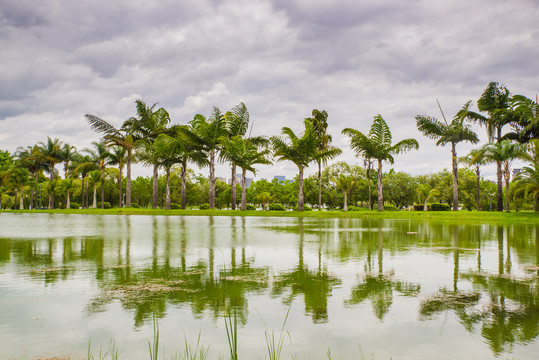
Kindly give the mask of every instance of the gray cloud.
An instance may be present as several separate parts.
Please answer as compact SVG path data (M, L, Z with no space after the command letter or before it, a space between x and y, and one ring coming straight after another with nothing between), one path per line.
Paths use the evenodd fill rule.
M388 1L318 0L165 1L120 0L110 1L39 1L3 0L0 9L0 85L0 147L13 151L18 146L45 140L47 136L58 137L82 148L97 138L84 121L84 113L96 113L118 124L134 114L134 101L140 98L167 108L176 123L186 123L197 113L209 114L214 104L225 111L243 100L250 110L256 134L275 135L286 125L300 132L303 119L315 108L328 110L334 142L345 149L342 160L357 161L340 129L347 127L368 131L374 115L380 113L390 125L397 141L408 136L420 140L421 150L397 158L396 169L416 174L441 170L450 164L449 149L435 147L434 142L422 137L416 130L414 116L418 114L439 115L435 99L440 100L448 117L452 116L467 100L476 100L489 81L501 81L513 92L533 96L537 90L539 61L539 34L536 25L539 6L532 0L462 2ZM278 171L290 177L295 173L294 165L281 163L260 170L260 177L270 177ZM473 146L461 145L457 150L463 154ZM219 176L229 176L223 165ZM476 129L484 137L484 129Z

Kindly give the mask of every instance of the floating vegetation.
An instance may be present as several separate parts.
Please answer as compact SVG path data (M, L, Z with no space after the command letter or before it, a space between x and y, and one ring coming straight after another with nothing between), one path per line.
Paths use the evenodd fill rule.
M437 313L448 310L462 311L467 308L477 305L481 297L478 292L452 292L442 288L438 293L421 302L419 312L420 316L420 320L427 320Z

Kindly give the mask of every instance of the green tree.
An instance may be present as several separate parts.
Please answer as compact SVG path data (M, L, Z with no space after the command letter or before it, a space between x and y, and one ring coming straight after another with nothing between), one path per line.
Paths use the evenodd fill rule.
M340 149L330 149L322 152L318 150L318 143L315 130L311 121L304 121L305 130L299 138L289 127L282 127L282 133L286 137L272 136L271 141L275 157L277 157L277 161L292 161L298 168L298 210L302 212L304 208L303 187L303 175L304 170L311 162L326 158L332 158Z
M124 165L125 167L127 153L126 148L119 146L114 146L109 153L109 165L117 165L119 171L118 178L118 182L119 200L118 205L120 208L123 207L122 190L122 181L123 177L122 174Z
M456 148L456 144L465 141L476 144L479 140L476 133L465 123L471 102L469 100L454 117L450 124L447 122L444 115L444 124L435 118L423 115L416 115L416 124L419 131L429 138L438 140L436 146L450 144L451 146L452 165L453 185L453 210L458 210L459 201L458 200L458 165Z
M514 111L514 115L516 116L516 120L510 123L513 131L505 135L503 137L518 141L522 143L526 143L533 139L539 139L539 106L537 96L535 101L522 95L514 95L512 98L511 107Z
M41 142L38 144L40 148L40 154L43 163L47 164L47 170L50 175L50 179L51 183L54 179L55 169L55 165L63 161L62 154L62 142L57 138L53 140L49 137L47 137L47 142ZM54 191L50 191L49 196L49 201L48 208L53 210L54 206Z
M389 127L381 115L378 115L374 117L368 136L355 129L347 128L342 131L343 134L350 136L351 140L351 148L359 155L368 159L376 159L378 162L378 179L377 183L378 199L378 211L383 211L383 198L382 165L383 161L387 161L392 164L394 163L393 155L406 152L412 149L417 149L419 146L416 140L411 138L402 140L396 144L392 144L392 135Z
M348 200L347 196L355 185L356 181L355 177L351 175L341 174L339 174L339 176L332 178L332 180L338 190L342 191L342 192L344 196L344 202L343 211L346 212L348 211Z
M480 97L477 102L477 106L480 112L486 112L487 116L476 113L469 110L466 116L481 125L486 127L489 142L498 142L502 141L502 128L506 125L515 122L518 118L516 112L511 110L511 105L512 101L510 92L506 87L496 82L490 82ZM497 200L497 211L503 211L503 197L501 181L502 175L502 165L500 161L496 161L497 169L497 178L501 180L498 185Z
M468 155L459 159L459 162L463 163L469 166L474 168L476 179L476 210L479 211L480 209L480 180L481 178L480 167L486 165L488 162L485 156L485 152L481 149L472 149Z
M525 196L532 195L534 203L534 211L539 212L539 163L533 163L529 165L524 167L523 167L521 171L517 174L514 180L514 184L513 193L514 196L524 195Z
M316 160L318 165L318 208L320 211L322 204L322 183L321 179L322 173L322 165L326 165L328 160L334 158L342 153L341 150L331 145L332 138L330 134L327 133L328 124L327 123L328 113L324 110L312 109L312 117L305 119L312 122L317 139L317 147L319 152L324 152L332 149L331 155L323 158L319 158Z
M270 155L270 150L266 149L260 149L252 143L252 138L243 138L240 134L229 139L224 139L222 143L223 147L222 155L225 160L241 168L242 169L241 184L241 210L246 210L246 178L247 170L256 175L256 170L253 165L260 164L271 164L271 162L268 158ZM269 145L269 140L262 138L257 138L256 143L260 145ZM236 200L235 196L231 198L233 204ZM233 180L231 188L235 188L235 184Z
M384 192L387 200L396 207L400 209L407 205L413 204L416 195L417 181L415 177L403 172L390 171L384 178L383 181Z
M88 173L88 181L92 186L93 184L93 201L92 208L96 208L97 206L97 184L103 180L102 177L101 172L98 170L93 170Z
M111 155L105 142L101 141L97 142L92 142L93 148L91 149L84 149L83 151L90 155L99 170L101 178L100 184L101 186L101 208L104 209L104 200L105 178L105 171L106 167L110 162Z
M66 178L61 181L60 187L62 191L66 193L66 209L70 209L71 203L71 193L75 188L76 184L73 178Z
M227 136L226 122L224 116L218 108L214 106L212 115L208 118L200 114L195 115L194 119L189 123L196 137L196 142L201 145L202 149L209 159L209 205L210 209L215 208L215 164L216 156L221 149L221 141L223 137Z
M517 158L521 158L525 156L525 149L520 143L512 143L510 140L506 139L499 142L485 144L482 149L485 153L485 159L490 162L495 162L504 168L502 172L497 172L497 195L501 194L503 199L502 174L505 181L506 195L506 211L509 211L509 198L507 195L509 188L510 174L512 161Z

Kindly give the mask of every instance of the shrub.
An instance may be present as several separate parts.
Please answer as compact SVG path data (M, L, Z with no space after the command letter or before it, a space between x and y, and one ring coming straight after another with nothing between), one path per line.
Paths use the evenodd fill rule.
M140 208L139 204L135 203L131 203L131 206L129 207L134 208Z
M181 207L179 204L175 203L171 203L171 209L180 209Z
M383 210L386 211L398 211L398 208L391 204L386 204L384 205L383 206Z
M284 206L281 204L269 204L269 210L280 211L284 211L286 210Z
M209 208L209 204L206 203L204 204L199 205L199 210L208 210Z
M251 204L246 204L246 210L256 210L256 206Z
M450 210L450 206L448 204L436 203L432 203L430 207L432 208L429 210L436 211L448 211Z
M424 204L414 204L413 209L415 211L424 211ZM427 204L427 211L431 211L431 204Z
M302 211L312 211L312 208L306 205L304 205L304 210ZM294 211L298 211L298 207L296 205L294 208Z
M71 201L70 204L70 209L78 209L80 208L80 204L76 202Z
M112 206L111 205L109 202L104 202L104 209L111 209ZM101 208L101 202L99 202L97 206L97 208Z

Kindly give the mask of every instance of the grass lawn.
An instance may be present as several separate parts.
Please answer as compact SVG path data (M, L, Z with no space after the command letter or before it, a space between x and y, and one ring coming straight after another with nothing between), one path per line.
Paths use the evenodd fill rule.
M427 212L419 211L351 211L347 212L339 211L252 211L230 210L175 210L153 209L123 208L114 208L112 209L66 209L44 210L5 210L0 213L39 213L72 214L117 215L156 215L179 216L246 216L271 217L339 218L380 219L412 219L416 220L427 219L432 219L481 222L491 221L526 222L539 223L539 213L527 211L497 212L457 211L431 211Z

